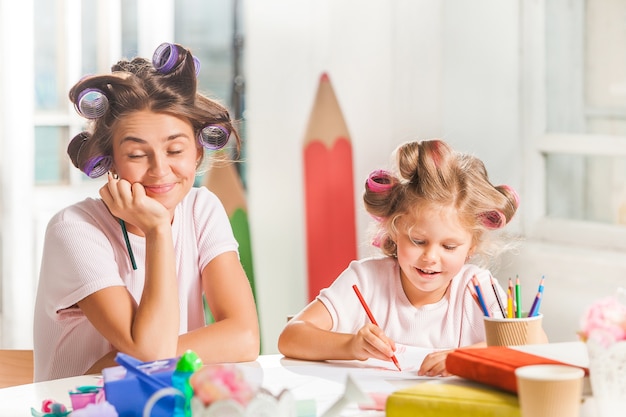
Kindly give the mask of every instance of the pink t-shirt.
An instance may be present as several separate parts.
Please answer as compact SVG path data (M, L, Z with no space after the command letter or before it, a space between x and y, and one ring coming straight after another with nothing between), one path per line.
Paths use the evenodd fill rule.
M34 340L35 382L83 374L100 358L112 350L112 346L91 324L75 304L90 294L110 286L125 286L138 304L143 290L145 275L145 238L129 233L129 238L138 269L133 271L120 224L109 212L101 199L87 199L62 210L50 220L46 233L34 317ZM238 248L226 213L219 199L204 187L190 189L189 193L176 208L172 228L178 282L180 313L180 335L205 325L201 277L201 272L212 259L221 254Z
M487 307L501 318L501 314L491 284L489 271L470 264L464 265L461 270L452 280L443 298L438 302L417 308L411 305L402 288L399 265L393 257L371 258L351 262L348 268L327 288L322 290L317 298L326 306L333 320L332 331L355 334L369 320L352 287L357 285L378 324L388 337L400 344L435 349L450 349L475 344L485 340L483 319L484 315L473 298L469 289L472 278L476 273L485 296ZM504 290L497 284L500 297L504 297Z

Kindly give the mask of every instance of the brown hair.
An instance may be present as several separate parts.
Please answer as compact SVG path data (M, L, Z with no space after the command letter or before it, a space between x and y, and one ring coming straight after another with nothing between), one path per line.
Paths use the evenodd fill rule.
M198 135L203 128L209 125L219 126L236 140L236 150L239 151L241 140L227 109L217 101L209 98L197 92L196 63L190 51L176 44L179 52L179 62L171 72L165 74L157 70L150 61L138 57L131 60L121 60L112 66L110 74L86 76L73 86L69 93L69 97L78 110L81 93L90 89L96 89L103 94L108 102L108 107L102 116L90 120L88 129L74 137L68 147L67 152L74 165L91 176L85 169L95 158L112 157L112 136L118 120L135 111L148 110L159 113L163 113L188 120L194 129L194 134Z

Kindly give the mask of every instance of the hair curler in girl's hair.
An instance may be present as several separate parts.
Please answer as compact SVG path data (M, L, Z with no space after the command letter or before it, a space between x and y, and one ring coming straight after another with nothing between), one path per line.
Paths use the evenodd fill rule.
M395 185L394 180L390 173L384 170L376 170L371 173L367 179L366 185L369 190L375 193L380 193L389 191Z
M483 225L484 226L489 229L499 229L505 226L507 222L505 215L501 211L497 210L493 210L484 212L479 215L480 220Z
M230 136L230 132L225 128L219 125L214 124L210 124L201 129L198 134L197 139L200 144L207 149L212 150L218 150L222 148L226 145L228 141Z
M506 185L500 185L500 187L505 189L511 193L515 201L515 207L518 208L520 204L520 198L518 194L514 188L510 186L505 184Z
M182 61L184 59L185 51L180 49L177 45L170 43L163 43L158 46L153 55L152 61L153 65L157 71L163 74L167 74L173 71ZM196 76L199 74L200 68L200 62L195 56L193 58Z
M75 107L79 114L88 119L96 119L103 116L107 111L109 104L108 98L101 90L93 88L87 88L78 95Z

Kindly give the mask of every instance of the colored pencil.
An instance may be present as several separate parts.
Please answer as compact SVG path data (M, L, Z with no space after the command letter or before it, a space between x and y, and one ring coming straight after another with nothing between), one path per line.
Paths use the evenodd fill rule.
M328 75L324 72L321 76L303 142L303 153L306 230L308 287L308 300L313 300L323 288L328 287L357 255L352 147L348 130Z
M507 288L507 318L514 318L514 308L513 304L514 304L513 300L513 296L511 287Z
M544 281L545 277L542 276L538 289L538 291L532 305L528 315L530 317L536 316L538 314L544 289Z
M486 317L491 317L489 310L486 305L481 287L476 275L474 275L472 279L472 282L474 286L479 302L479 304L483 313Z
M508 287L511 298L511 306L512 308L510 318L514 318L516 314L516 313L515 291L513 282L511 278L509 278L509 280Z
M492 275L491 278L491 285L497 301L500 310L503 318L507 318L505 308L498 292L495 279Z
M482 309L480 302L476 293L473 287L474 286L469 286L469 290L472 296L472 297L478 306Z
M126 226L125 221L121 219L118 219L119 224L120 224L125 242L131 263L133 270L137 270L137 266L136 263L130 242Z
M516 318L521 318L522 316L521 292L521 286L520 282L519 277L516 277L515 291L516 305Z
M358 298L368 317L372 324L378 326L378 324L373 315L356 284L352 286L352 287ZM391 358L393 362L399 371L401 371L398 361L394 353Z

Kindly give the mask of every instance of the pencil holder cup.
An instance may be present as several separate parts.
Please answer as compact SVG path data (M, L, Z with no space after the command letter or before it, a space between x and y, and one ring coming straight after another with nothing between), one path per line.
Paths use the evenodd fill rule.
M521 318L504 318L484 317L484 324L487 346L511 346L546 343L545 336L542 327L542 321L543 315L541 314L532 317L528 317L525 313Z

